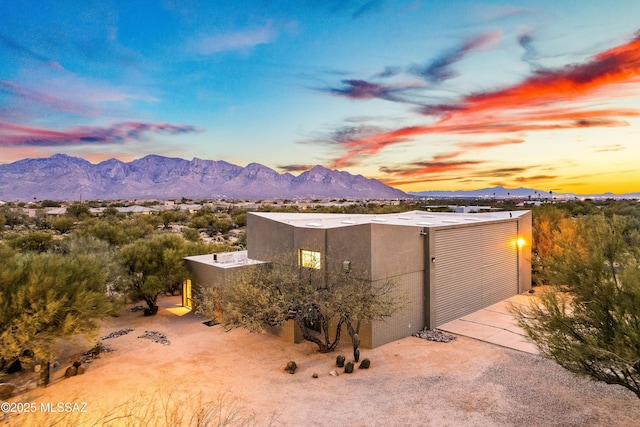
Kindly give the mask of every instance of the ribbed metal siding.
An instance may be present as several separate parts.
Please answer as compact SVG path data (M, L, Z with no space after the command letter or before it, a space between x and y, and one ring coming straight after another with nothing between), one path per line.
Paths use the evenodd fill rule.
M447 229L435 231L436 258L435 263L435 322L438 326L498 302L517 293L517 252L515 241L518 225L514 222L493 224L485 224L477 226Z

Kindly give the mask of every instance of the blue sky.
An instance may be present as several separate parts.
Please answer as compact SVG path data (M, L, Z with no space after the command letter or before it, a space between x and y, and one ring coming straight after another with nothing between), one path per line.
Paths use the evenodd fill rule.
M97 162L113 157L127 161L150 154L229 161L241 165L255 162L296 174L316 164L377 178L402 190L471 189L497 185L583 193L640 191L640 32L640 4L636 1L537 1L485 2L469 1L302 0L296 1L25 1L0 3L0 162L65 153Z

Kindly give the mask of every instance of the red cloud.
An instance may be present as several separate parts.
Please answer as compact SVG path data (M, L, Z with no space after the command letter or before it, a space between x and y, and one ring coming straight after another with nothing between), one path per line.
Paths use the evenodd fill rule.
M640 116L640 109L594 109L571 107L571 103L601 96L605 89L610 91L624 84L640 84L640 34L630 42L600 53L584 64L571 65L555 70L542 70L518 84L496 91L468 95L456 104L425 107L422 111L424 115L443 116L430 125L407 127L368 135L340 142L347 152L334 160L330 167L337 168L353 163L355 158L375 154L389 146L408 141L417 136L432 134L474 134L505 133L591 127L608 127L629 125L623 118ZM475 148L490 148L492 144Z

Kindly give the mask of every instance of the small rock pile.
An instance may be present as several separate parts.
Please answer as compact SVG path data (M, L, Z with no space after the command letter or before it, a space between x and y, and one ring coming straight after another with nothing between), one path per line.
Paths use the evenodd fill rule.
M72 376L80 375L84 374L85 370L85 369L79 361L75 361L72 366L68 367L65 372L65 378L68 378Z
M142 311L146 310L145 309L145 307L141 305L137 305L137 306L132 307L128 310L133 313L135 312Z
M125 335L133 331L135 329L130 328L126 328L111 333L101 338L101 340L105 340L110 339L117 338L121 336Z
M414 334L412 336L424 339L431 341L446 343L457 340L457 337L436 329L432 330L426 328L421 331Z
M80 359L81 362L86 364L90 363L94 360L100 358L100 354L103 353L113 352L114 350L101 344L102 343L97 343L94 347L87 351L83 353Z
M142 335L137 338L142 338L151 340L151 341L165 345L170 345L170 342L165 335L159 332L155 331L144 331L146 332Z

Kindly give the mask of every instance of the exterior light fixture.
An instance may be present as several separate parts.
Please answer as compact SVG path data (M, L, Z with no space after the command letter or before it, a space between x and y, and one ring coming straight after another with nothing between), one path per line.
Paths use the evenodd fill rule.
M516 242L519 249L522 249L525 243L525 241L522 237L518 237Z

